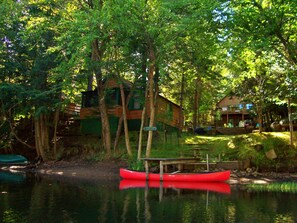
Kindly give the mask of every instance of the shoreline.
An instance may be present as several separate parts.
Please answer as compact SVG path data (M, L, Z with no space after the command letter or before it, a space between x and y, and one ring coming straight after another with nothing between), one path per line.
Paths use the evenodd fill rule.
M119 161L110 160L106 161L96 162L70 161L64 161L48 162L37 165L25 166L12 166L9 168L1 168L2 170L11 171L23 171L32 174L36 174L42 177L51 178L61 181L68 181L73 182L80 181L91 182L114 181L120 181L119 170L121 168L127 168L128 164L123 161ZM297 173L281 173L271 172L263 173L232 170L230 180L226 181L231 185L261 184L267 184L275 182L297 182Z

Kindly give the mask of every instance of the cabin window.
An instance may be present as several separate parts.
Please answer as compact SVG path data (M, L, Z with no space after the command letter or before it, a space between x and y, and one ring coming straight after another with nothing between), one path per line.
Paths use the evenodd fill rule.
M141 105L139 100L134 100L134 104L133 109L136 109L137 110L141 108Z
M130 99L129 104L129 110L138 110L142 109L143 105L142 107L142 102L140 97L139 94L134 94L134 96Z
M87 92L82 92L82 107L85 108L91 107L95 107L99 105L98 96L98 95L97 91L85 91Z
M93 90L95 91L90 91L82 92L82 107L85 108L91 107L95 107L99 106L98 94L97 90ZM106 104L108 107L112 107L118 105L119 105L120 101L119 100L119 91L116 89L108 89L105 91L106 97Z
M113 107L117 105L119 105L119 93L118 89L107 89L105 93L106 93L106 101L107 107Z
M253 106L253 104L246 104L246 106L247 110L251 110Z

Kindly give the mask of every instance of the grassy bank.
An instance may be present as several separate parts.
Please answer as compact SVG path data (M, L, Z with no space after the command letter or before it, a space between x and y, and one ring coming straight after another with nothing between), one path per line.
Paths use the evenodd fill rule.
M231 161L236 160L248 162L250 166L265 171L295 171L297 168L296 160L297 156L297 148L296 146L297 132L294 133L295 145L294 147L289 146L290 142L290 137L289 132L276 132L254 133L231 136L227 135L205 136L184 133L179 139L175 133L165 135L161 132L157 132L154 136L151 157L193 157L194 153L193 148L200 148L200 154L203 160L207 153L211 162L219 160L226 161ZM56 160L70 160L82 159L90 161L99 161L105 159L105 153L98 137L91 137L81 136L79 137L64 139L57 155ZM121 137L119 149L113 152L114 158L121 159L127 159L126 147L125 146L124 137ZM138 140L138 132L130 132L130 139L131 147L135 157L137 156ZM145 153L146 142L144 141L142 147L142 158Z
M294 171L297 164L296 162L297 154L296 140L295 142L295 146L291 147L290 144L290 137L289 132L266 132L262 133L254 133L232 136L221 135L217 136L204 136L183 134L178 144L172 142L164 143L164 139L154 143L154 148L152 151L152 157L168 157L189 156L193 155L193 148L200 148L202 155L207 153L211 159L216 160L220 158L221 160L226 161L235 160L248 161L252 167L255 167L261 170L282 171ZM294 134L294 139L297 139L297 131Z

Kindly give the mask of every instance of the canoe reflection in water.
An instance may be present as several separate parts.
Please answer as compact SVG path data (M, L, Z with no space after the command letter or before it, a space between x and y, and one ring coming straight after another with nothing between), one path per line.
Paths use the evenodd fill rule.
M120 181L120 183L119 187L122 191L124 189L137 188L162 188L183 189L188 189L195 190L210 191L219 193L230 194L231 192L230 186L228 183L222 182L184 182L176 181L178 182L170 181L166 181L162 182L158 181L133 180L132 180L125 179Z
M22 173L21 172L13 173L6 171L1 171L0 169L0 183L19 183L23 182L26 178L26 176Z

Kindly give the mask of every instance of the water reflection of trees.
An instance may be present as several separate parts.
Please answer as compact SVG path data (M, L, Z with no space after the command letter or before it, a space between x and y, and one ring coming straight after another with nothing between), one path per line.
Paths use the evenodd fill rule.
M120 191L115 185L87 184L74 185L58 182L46 181L42 181L19 185L0 185L0 191L4 192L0 196L0 222L101 222L117 222L128 223L133 222L140 223L144 222L148 223L159 222L181 222L185 223L190 222L254 222L296 222L297 218L296 202L297 194L271 193L253 193L246 191L232 190L232 195L223 195L213 192L201 191L164 189L160 200L160 191L158 188L140 189L131 189Z
M223 195L210 192L181 190L177 193L170 189L164 195L161 201L159 198L159 193L158 189L150 189L149 193L142 189L135 189L124 192L127 197L126 208L131 210L124 213L130 216L130 220L135 219L135 222L140 222L139 216L143 216L142 222L226 222L230 223L235 222L296 222L297 216L297 211L294 207L294 203L296 196L288 196L291 204L285 205L283 200L284 194L274 194L266 196L260 193L256 195L246 191L235 192L235 195ZM138 207L136 208L132 211L134 206Z
M73 185L66 183L45 180L37 181L33 181L31 182L16 186L14 184L3 186L5 185L0 185L0 191L7 191L7 196L0 196L0 222L44 222L42 223L51 222L109 222L113 217L116 223L120 217L115 214L120 212L118 203L116 197L118 193L112 193L112 191L119 191L115 184L111 187L92 184ZM18 216L21 216L22 221L19 221ZM7 213L5 217L3 213Z

